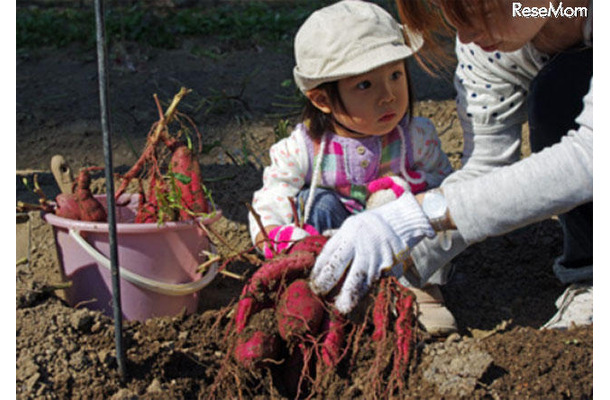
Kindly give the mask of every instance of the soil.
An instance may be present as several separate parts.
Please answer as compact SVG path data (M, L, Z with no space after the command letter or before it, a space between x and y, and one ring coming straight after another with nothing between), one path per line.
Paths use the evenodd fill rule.
M226 374L228 343L224 333L244 282L220 273L200 294L198 312L122 323L127 376L122 380L118 371L112 318L82 306L71 307L63 300L62 279L51 227L35 211L17 216L16 315L16 398L176 399L191 398L291 398L268 373ZM434 339L420 332L410 366L407 384L396 397L433 399L472 398L588 399L593 397L593 327L581 327L558 332L538 329L556 312L554 302L564 289L551 271L552 260L561 253L561 229L554 218L472 246L454 260L454 274L442 291L459 324L459 332L444 340ZM109 48L109 100L111 112L113 166L121 173L134 163L157 113L153 93L166 104L182 86L192 89L179 108L196 122L208 145L217 145L200 157L203 173L222 218L213 226L226 238L228 245L217 243L221 256L250 249L245 205L262 182L262 169L268 162L267 148L275 141L279 120L288 120L292 126L298 118L276 103L293 103L294 87L283 87L282 82L291 78L292 56L289 44L274 45L231 43L212 37L187 40L175 50L161 50L124 42ZM84 166L104 165L95 54L76 47L20 52L17 56L17 97L16 200L31 202L36 199L21 181L35 175L48 197L53 198L59 191L49 170L51 156L62 153L75 171ZM459 168L463 141L448 80L430 78L414 67L417 114L432 118L454 167ZM317 398L370 398L361 385L364 372L355 368L348 374L341 364L335 373L343 386L312 395ZM256 265L232 261L226 269L248 278L256 269ZM217 55L212 58L198 55L197 48L209 48ZM226 380L219 386L217 377L224 374ZM527 139L522 154L528 155Z

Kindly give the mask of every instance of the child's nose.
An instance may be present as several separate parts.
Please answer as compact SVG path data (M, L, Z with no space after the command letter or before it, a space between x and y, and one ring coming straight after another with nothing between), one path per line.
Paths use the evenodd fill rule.
M392 85L388 83L386 83L382 88L380 95L380 103L384 103L393 101L396 97L394 91L394 89Z

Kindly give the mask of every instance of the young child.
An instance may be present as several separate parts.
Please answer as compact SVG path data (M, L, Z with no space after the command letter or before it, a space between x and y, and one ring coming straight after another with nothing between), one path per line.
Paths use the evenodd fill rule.
M270 150L271 165L265 168L262 188L254 193L252 206L259 218L249 214L249 223L252 240L270 257L305 236L339 228L346 218L366 208L378 193L395 200L407 189L414 193L439 185L451 171L450 163L443 152L433 124L426 118L412 117L413 98L410 86L406 60L422 46L421 38L407 33L384 9L372 3L358 0L345 0L314 12L299 29L294 42L296 63L293 73L296 83L308 100L303 113L303 122L297 125L291 135L272 146ZM267 242L260 228L261 223L271 242Z

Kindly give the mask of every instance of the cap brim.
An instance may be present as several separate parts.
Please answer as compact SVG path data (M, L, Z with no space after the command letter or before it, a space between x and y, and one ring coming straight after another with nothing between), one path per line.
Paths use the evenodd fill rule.
M338 68L335 68L331 74L322 74L324 78L317 77L313 77L302 74L297 65L293 70L293 75L298 87L304 92L312 89L324 83L362 74L363 74L382 66L408 57L417 52L423 46L423 39L419 36L410 36L412 47L408 47L403 43L396 45L387 44L376 49L372 49L363 53L359 56L352 59L348 62L343 64Z

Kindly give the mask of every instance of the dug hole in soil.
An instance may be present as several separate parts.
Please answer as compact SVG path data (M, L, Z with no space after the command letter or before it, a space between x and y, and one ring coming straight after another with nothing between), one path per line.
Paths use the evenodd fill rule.
M194 314L123 323L128 377L123 383L118 376L112 319L83 307L71 308L62 300L61 280L51 227L43 222L37 212L17 216L16 317L16 398L182 399L187 398L286 398L267 373L230 375L223 386L213 386L228 356L224 333L244 282L220 274L201 292L199 310ZM459 332L444 340L434 340L421 332L409 367L408 384L398 397L434 399L477 398L585 399L593 396L593 327L576 328L565 331L542 331L537 329L556 312L554 302L564 289L551 272L552 260L561 253L561 232L557 219L549 219L504 236L472 246L453 261L455 272L443 290L448 306L458 320ZM282 87L281 82L291 78L292 59L290 48L255 46L235 47L207 38L185 42L179 50L163 51L127 43L109 50L130 58L130 64L112 62L109 71L115 170L123 172L134 163L152 123L157 119L153 93L166 102L183 86L194 89L179 109L194 119L208 142L219 144L200 158L204 178L224 216L214 225L231 247L218 243L221 255L250 249L245 205L262 183L262 168L269 162L267 153L280 119L288 119L293 126L297 119L275 104L279 95L291 96L294 89ZM21 183L35 173L45 193L52 198L59 192L48 167L53 154L62 154L75 170L86 165L103 165L95 55L70 48L59 50L41 50L17 56L17 200L30 201L36 198ZM454 167L459 169L463 141L448 80L432 80L415 68L413 75L418 100L415 113L432 119ZM349 375L337 370L339 386L315 398L369 398L361 383L365 372L355 367ZM257 268L244 262L231 262L226 269L247 278ZM213 59L193 55L193 46L209 46L222 55ZM225 95L208 114L198 104L223 90ZM527 139L523 142L523 155L528 155ZM97 180L98 191L103 191L103 181Z

